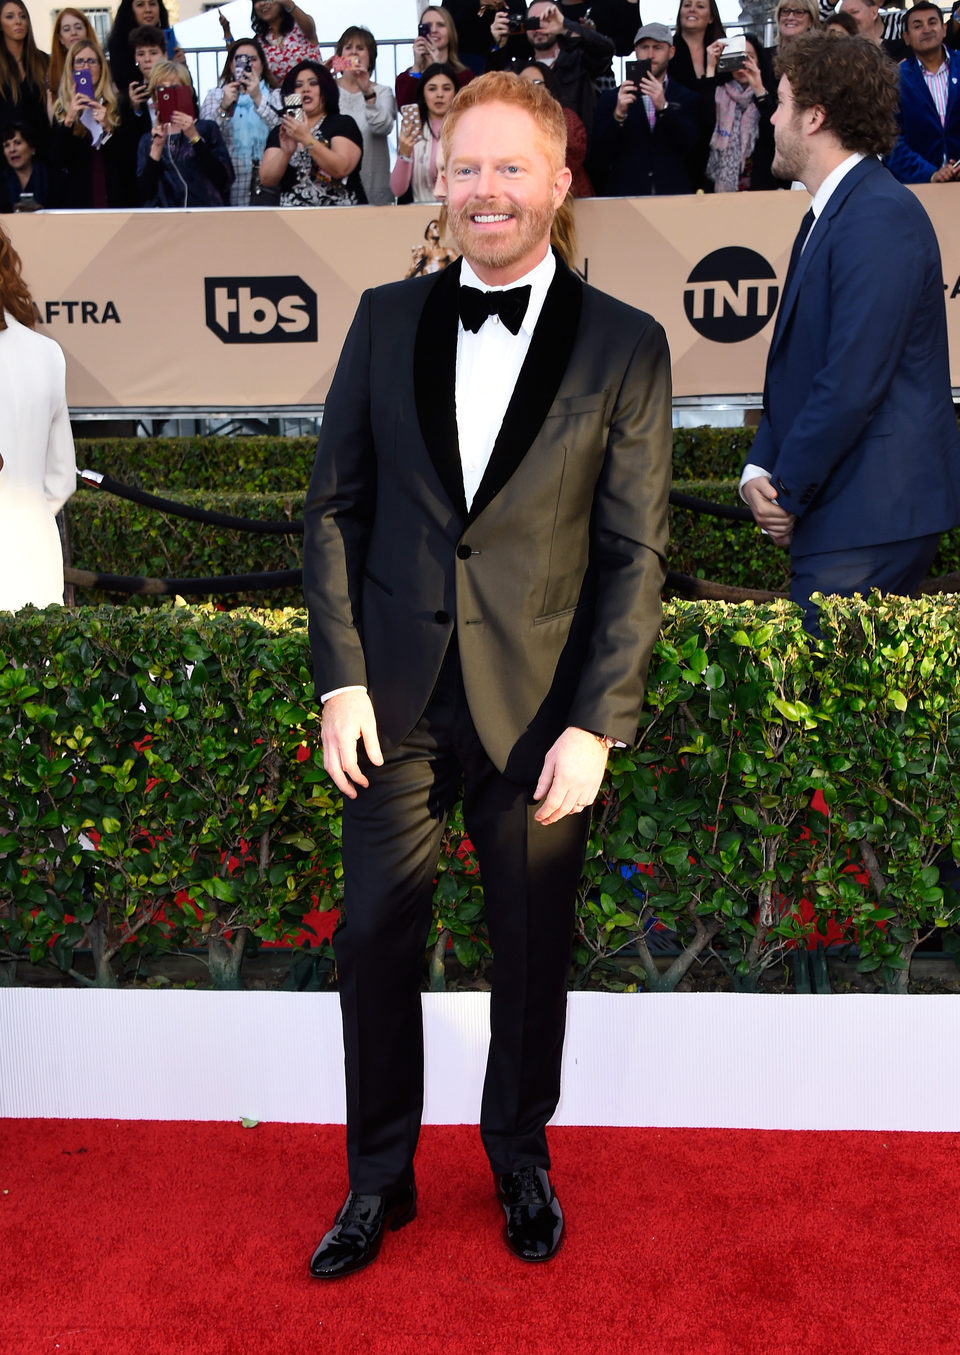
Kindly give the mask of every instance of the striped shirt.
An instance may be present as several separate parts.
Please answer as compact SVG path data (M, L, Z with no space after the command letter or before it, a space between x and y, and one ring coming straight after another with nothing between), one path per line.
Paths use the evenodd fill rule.
M920 64L927 89L930 94L942 125L945 124L948 95L949 62L945 59L937 71L931 73L921 62Z

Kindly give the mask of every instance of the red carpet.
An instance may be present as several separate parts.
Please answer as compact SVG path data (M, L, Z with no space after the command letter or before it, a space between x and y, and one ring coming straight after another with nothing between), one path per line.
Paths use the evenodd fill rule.
M305 1262L341 1201L345 1183L341 1127L95 1121L1 1120L0 1133L0 1351L5 1355L165 1355L170 1352L210 1355L432 1354L561 1355L583 1352L729 1352L956 1352L960 1347L960 1250L957 1221L960 1135L571 1129L552 1130L555 1177L568 1222L567 1241L552 1265L533 1267L509 1257L500 1239L501 1218L474 1127L425 1128L417 1163L422 1207L415 1223L387 1237L378 1263L361 1274L327 1285L308 1278Z

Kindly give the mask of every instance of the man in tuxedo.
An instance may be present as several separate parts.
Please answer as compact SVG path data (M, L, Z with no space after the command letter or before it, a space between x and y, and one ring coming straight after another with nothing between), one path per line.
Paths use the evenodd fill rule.
M741 481L741 494L773 543L791 549L791 597L804 608L807 629L819 633L813 591L826 594L913 593L927 573L942 532L960 523L960 437L951 397L941 259L933 227L916 197L898 183L875 157L889 151L897 135L898 73L875 44L859 36L839 42L816 32L795 38L781 53L773 174L802 182L814 198L794 245L768 356L763 415ZM881 267L870 242L894 242L889 267Z
M478 852L493 959L490 1047L479 1118L512 1253L530 1261L547 1260L559 1245L564 1221L550 1179L545 1127L557 1103L576 894L590 815L610 746L633 741L659 618L666 549L671 437L670 361L663 331L651 318L581 283L549 248L551 222L569 187L562 109L543 88L498 71L463 88L443 127L449 227L464 258L442 272L365 292L331 384L305 511L304 583L327 770L343 792L344 921L335 938L345 1045L349 1195L310 1263L321 1279L351 1273L376 1257L385 1229L405 1225L417 1212L413 1165L423 1099L421 990L435 872L444 822L462 787L465 823Z

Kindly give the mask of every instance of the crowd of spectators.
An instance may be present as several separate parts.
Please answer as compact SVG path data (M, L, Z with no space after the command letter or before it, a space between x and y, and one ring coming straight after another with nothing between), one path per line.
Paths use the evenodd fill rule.
M546 87L564 108L575 196L633 196L789 188L772 174L777 55L799 34L821 26L841 40L855 33L879 44L900 69L900 139L887 164L903 183L958 182L960 168L960 0L947 20L933 0L919 0L908 10L883 10L869 0L777 0L774 42L766 48L753 33L727 37L715 0L680 0L675 26L642 22L638 0L460 0L422 9L410 66L398 74L394 88L376 81L377 44L372 32L354 24L343 33L331 58L323 59L313 19L292 0L252 0L249 35L234 39L224 18L225 55L218 82L199 99L162 0L121 0L104 52L84 12L65 7L55 16L51 55L39 50L22 0L0 0L0 208L267 205L324 206L436 201L440 128L458 89L485 70L509 69ZM615 56L626 57L626 79L617 83L612 66Z

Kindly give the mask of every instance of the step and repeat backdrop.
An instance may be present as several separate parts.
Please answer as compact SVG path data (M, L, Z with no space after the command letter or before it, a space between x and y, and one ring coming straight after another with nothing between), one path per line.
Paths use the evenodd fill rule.
M41 331L56 339L67 355L68 399L74 411L182 408L204 411L322 405L359 296L365 288L445 265L450 256L436 241L435 206L398 208L278 209L49 213L5 217L38 308ZM674 394L681 397L739 396L761 392L767 350L795 231L809 201L806 193L780 192L578 202L579 270L589 283L654 314L666 328L673 357ZM943 259L953 387L960 387L960 240L951 193L932 185L915 190L937 228ZM879 269L896 268L897 240L863 241Z

